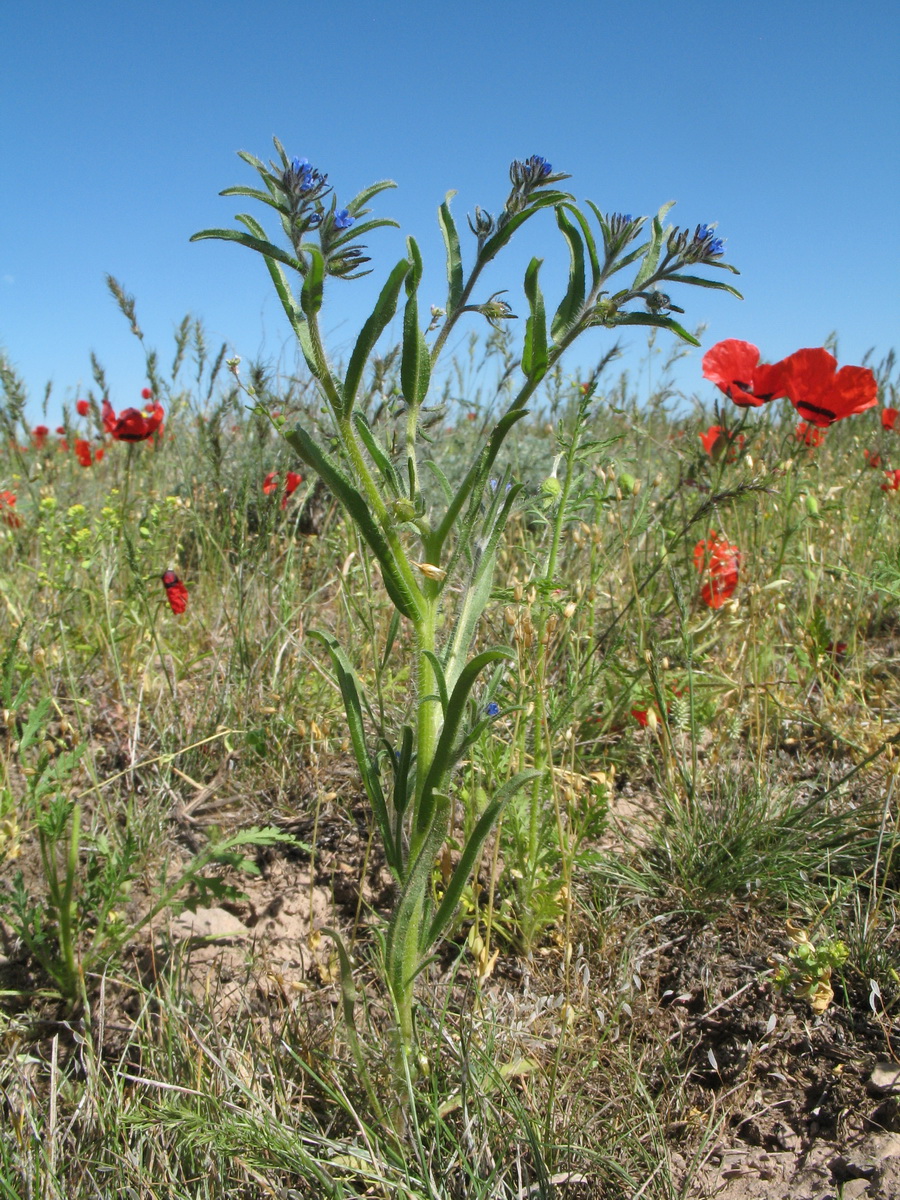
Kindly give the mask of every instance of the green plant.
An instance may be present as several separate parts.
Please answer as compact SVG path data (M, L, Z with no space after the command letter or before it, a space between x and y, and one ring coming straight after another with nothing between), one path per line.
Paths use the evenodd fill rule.
M239 213L240 230L208 229L193 237L231 240L261 254L331 420L326 444L301 425L283 434L300 459L322 478L344 508L376 561L395 612L382 659L388 660L402 620L414 631L417 690L412 718L394 729L366 729L368 704L349 656L330 633L317 634L329 652L349 722L352 746L398 891L384 937L386 978L396 1011L401 1062L414 1047L414 981L450 922L484 843L513 793L544 773L545 763L518 772L499 788L472 829L436 907L431 898L432 869L451 826L453 768L489 722L484 710L511 652L502 647L473 652L480 620L490 599L496 556L521 490L508 469L492 475L504 444L540 384L574 342L590 329L642 325L665 328L696 344L670 313L677 310L660 286L681 282L736 292L729 284L684 272L696 265L734 270L723 261L723 243L706 224L691 232L664 225L668 204L652 220L605 214L588 202L599 229L600 245L586 213L558 185L567 178L539 156L511 164L511 190L497 218L477 207L469 222L478 246L467 276L449 195L438 211L447 253L447 304L423 331L417 302L424 265L415 239L407 238L407 254L392 270L340 376L322 341L320 318L328 280L357 278L368 259L357 238L393 221L367 219L367 203L392 183L374 183L341 208L324 176L304 159L290 159L276 139L278 161L267 164L245 152L240 155L259 175L263 188L232 187L222 194L252 198L277 213L290 250L275 245L255 217ZM518 385L455 489L421 448L425 405L442 350L458 321L469 312L496 326L515 315L500 291L477 303L473 298L481 274L525 223L542 210L552 210L570 256L569 285L550 320L539 282L541 259L530 260L523 285L528 307ZM403 435L397 453L381 441L357 403L363 378L400 299L405 292L400 373L402 401L394 410ZM429 507L420 482L426 469L437 478L443 499ZM608 282L628 266L636 269L630 285L611 293ZM478 699L478 680L488 670L494 673L482 699ZM301 279L297 297L284 268Z

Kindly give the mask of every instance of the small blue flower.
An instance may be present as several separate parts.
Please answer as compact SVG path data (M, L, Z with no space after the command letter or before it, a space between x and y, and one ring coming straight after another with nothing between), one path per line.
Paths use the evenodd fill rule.
M500 714L500 705L495 701L490 701L486 707L485 711L488 716L494 717Z
M306 191L312 188L314 181L315 172L308 160L294 157L291 163L291 170L295 178L295 186L298 191Z
M541 156L534 155L527 161L526 165L531 167L541 177L547 177L552 171L552 166L547 159Z
M704 243L703 248L704 254L708 257L721 256L724 252L724 240L716 236L713 228L705 224L698 226L695 236L696 243Z
M346 208L335 213L333 220L333 225L336 230L344 230L349 228L353 223L355 219Z

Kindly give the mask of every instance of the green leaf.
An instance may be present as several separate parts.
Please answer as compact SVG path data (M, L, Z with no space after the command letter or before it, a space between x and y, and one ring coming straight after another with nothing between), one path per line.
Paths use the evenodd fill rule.
M376 195L385 190L396 188L397 184L391 180L387 179L371 184L356 195L346 206L349 212L355 216L361 215L366 204Z
M378 441L372 431L364 414L357 410L353 414L354 425L370 456L388 488L395 498L399 498L403 491L400 477L384 449Z
M390 761L395 777L394 793L393 797L396 821L395 838L395 846L402 847L402 819L408 803L410 792L411 767L414 747L413 728L405 723L401 730L401 744L399 752L395 752L389 745Z
M320 310L323 302L326 267L324 258L320 250L316 247L310 247L310 264L302 287L300 302L302 310L308 318L314 317Z
M726 291L740 299L744 298L742 294L735 288L724 282L691 275L671 274L673 275L666 275L666 282L675 282L708 288L722 290Z
M255 199L272 207L281 212L283 206L271 193L267 193L260 190L244 186L234 186L222 190L218 195L225 196L241 196Z
M475 635L478 623L490 599L498 543L522 486L518 485L506 489L510 473L508 468L496 491L489 512L485 518L479 544L481 552L458 608L454 629L445 646L444 655L445 674L451 686L455 684ZM477 513L473 502L465 518L456 550L447 565L448 573L452 569L461 544L470 541Z
M277 246L265 240L250 235L239 230L225 229L209 229L193 234L189 240L193 242L208 239L234 241L263 255L271 258L302 273L303 269L299 261ZM247 215L241 214L238 219Z
M444 675L444 671L443 666L438 658L432 651L427 650L423 652L430 663L434 672L436 684L443 714L446 715L449 701L446 681Z
M392 828L376 762L369 755L366 739L359 685L354 669L336 638L329 634L318 630L311 630L309 635L323 644L329 652L336 674L341 693L355 759L383 839L386 858L391 869L399 874L402 865Z
M663 245L667 238L670 231L663 227L662 223L667 213L674 205L675 201L664 204L651 222L652 232L650 244L642 264L631 287L631 291L640 291L643 285L656 271Z
M43 735L51 708L51 702L49 698L42 698L31 711L18 740L19 744L18 750L20 755L24 754L37 739Z
M464 288L460 242L456 225L448 205L457 192L450 190L439 208L439 221L446 249L448 288L446 309L448 314L452 313L460 304Z
M430 353L418 320L417 292L422 273L422 259L414 238L410 237L406 240L411 265L405 281L407 300L404 312L401 370L401 385L404 398L410 407L418 407L425 398L429 387L431 363Z
M672 318L650 313L629 313L617 315L612 322L615 326L624 325L634 325L653 326L670 330L676 334L691 345L699 347L700 343L696 337L688 332L677 322Z
M305 326L305 318L293 295L292 291L278 262L268 255L264 255L264 260L283 308L294 331L300 341L305 353L304 336L309 332L299 327ZM262 239L265 235L261 225L245 213L237 218L243 222L252 234ZM311 361L307 355L307 362Z
M318 445L304 429L298 427L283 436L306 464L316 471L346 509L356 524L361 534L379 561L386 589L396 608L409 619L415 621L420 619L420 594L409 585L395 559L392 549L362 496L333 460Z
M364 369L370 355L383 331L394 316L401 286L410 268L410 262L404 258L395 266L381 292L372 313L365 323L357 339L350 361L343 387L344 403L343 416L349 416L352 411Z
M591 266L592 282L592 288L596 288L600 284L601 274L601 269L594 237L588 221L582 212L573 205L567 204L560 207L572 212L579 224L586 245ZM596 206L591 205L602 225L604 224L603 218Z
M353 227L330 243L331 249L335 250L350 242L359 240L359 238L376 229L386 227L400 228L399 223L393 220L385 218L377 218Z
M434 863L446 837L451 803L447 796L436 796L432 822L412 862L392 916L386 939L385 956L388 981L396 1001L407 990L419 968L421 955L417 953L415 965L411 975L407 976L407 949L412 938L417 952L422 935L421 923L425 896L430 883Z
M385 646L381 660L381 669L383 672L387 665L388 660L399 630L400 614L395 610L392 615L385 641Z
M530 306L530 314L526 322L525 339L521 362L523 371L530 380L536 381L542 378L546 371L549 359L545 309L543 297L539 286L538 275L542 260L535 257L531 259L525 275L524 290Z
M570 328L581 313L585 302L585 261L584 244L578 230L568 219L563 206L559 206L556 210L557 223L568 243L570 254L570 267L567 291L557 310L551 325L551 335L555 343Z
M425 953L436 942L452 919L464 889L473 872L478 854L511 797L526 784L544 774L541 770L532 768L519 773L503 784L478 821L463 849L458 863L448 883L445 893L430 925L422 948Z

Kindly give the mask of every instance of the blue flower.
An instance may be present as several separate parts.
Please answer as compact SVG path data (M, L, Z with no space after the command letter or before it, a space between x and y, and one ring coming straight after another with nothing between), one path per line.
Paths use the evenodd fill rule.
M347 209L342 209L335 213L333 220L333 225L336 230L344 230L349 228L353 223L355 219Z
M486 707L485 711L488 716L493 717L499 715L500 711L500 705L495 701L490 701Z
M713 228L705 224L698 226L695 235L695 242L703 244L703 252L708 257L721 256L724 252L724 240L716 236Z
M316 173L307 159L294 157L291 163L291 171L294 177L294 185L298 191L305 191L310 190L313 185L314 177Z
M552 171L552 166L547 159L541 156L534 155L527 161L526 166L531 167L533 171L541 177L547 177Z

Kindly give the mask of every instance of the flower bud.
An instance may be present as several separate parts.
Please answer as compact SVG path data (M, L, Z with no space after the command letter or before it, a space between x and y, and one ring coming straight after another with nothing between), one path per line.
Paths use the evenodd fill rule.
M819 507L817 498L813 495L810 494L806 496L805 504L807 512L810 517L819 517Z
M549 498L554 499L559 497L562 490L562 486L559 480L554 476L549 476L541 483L541 492Z

